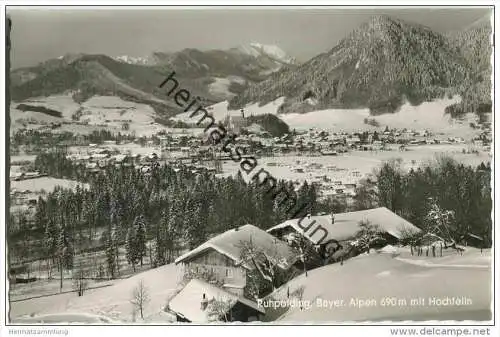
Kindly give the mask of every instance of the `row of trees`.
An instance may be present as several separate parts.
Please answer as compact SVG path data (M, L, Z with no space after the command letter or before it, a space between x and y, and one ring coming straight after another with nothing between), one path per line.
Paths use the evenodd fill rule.
M355 209L366 209L381 206L386 207L420 228L425 229L430 228L436 222L428 216L437 209L442 213L453 214L447 226L449 240L457 243L464 240L468 234L472 234L482 238L484 246L491 246L492 242L491 199L491 169L490 164L482 164L477 167L467 166L447 157L441 157L415 170L403 171L401 161L392 161L384 163L371 179L366 179L357 190Z
M49 145L50 146L55 147L61 144L76 145L86 145L90 143L102 144L104 141L113 140L119 142L129 142L134 140L135 136L125 133L115 133L108 130L95 130L88 134L76 135L72 132L66 131L64 132L54 133L50 131L42 131L31 129L18 130L11 138L11 147L17 147L23 145L27 145L36 148Z
M118 248L122 246L126 248L128 262L134 269L148 253L152 258L152 265L157 266L171 262L178 254L181 249L192 249L205 241L211 236L248 223L266 229L289 218L288 205L282 204L266 192L266 188L254 183L248 185L239 174L237 177L219 178L207 172L195 173L186 168L176 169L169 166L155 166L147 175L131 167L110 167L96 175L86 174L84 168L73 164L61 154L43 154L37 157L35 166L43 172L55 173L59 176L80 177L90 185L89 189L78 187L74 190L58 188L44 198L39 198L32 222L25 218L19 224L19 219L11 218L9 237L11 244L22 250L23 242L29 242L31 256L24 256L26 260L39 258L54 259L57 255L56 242L66 245L68 254L99 247L105 249L108 274L114 277L119 275ZM298 203L310 205L311 213L330 211L331 203L319 204L316 185L303 184L297 192L291 182L279 181L278 187L297 197Z

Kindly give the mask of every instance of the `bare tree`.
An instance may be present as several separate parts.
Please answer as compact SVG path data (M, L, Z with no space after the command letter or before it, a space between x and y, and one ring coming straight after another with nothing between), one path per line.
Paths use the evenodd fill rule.
M239 247L241 252L240 255L241 261L257 271L258 275L270 285L273 291L276 289L280 273L283 268L288 262L286 258L280 255L276 246L276 244L272 250L267 250L261 247L258 247L251 241L240 241Z
M427 215L426 220L427 229L428 233L441 237L445 241L442 248L451 248L456 250L461 255L463 254L464 248L457 245L466 235L467 229L458 225L455 220L455 212L451 210L447 210L440 207L435 199L429 197L430 205L430 209Z
M414 253L414 248L419 247L421 244L424 232L411 228L412 227L401 226L399 230L400 236L399 242L403 245L409 245L410 247L411 254L413 257Z
M143 280L141 279L138 283L136 287L134 289L132 293L132 300L130 300L134 307L134 311L139 311L141 316L141 319L144 319L144 315L143 315L145 307L150 300L149 291L147 287L145 285Z
M295 249L298 256L302 263L304 272L306 277L308 276L307 267L313 266L313 268L321 265L322 263L321 259L327 257L320 256L320 254L314 247L310 240L305 237L302 233L292 233L290 237L291 237L291 246ZM330 241L323 246L324 250L326 255L326 246Z
M434 199L430 198L430 208L426 218L426 227L428 233L439 236L443 238L449 242L449 246L455 246L456 244L457 228L453 228L452 225L455 215L453 211L449 210L442 209Z
M358 185L355 190L356 196L354 200L355 204L355 209L361 210L366 209L371 209L377 207L379 203L376 185L376 181L369 177L367 178L361 179Z
M293 235L292 240L292 244L294 248L298 250L300 260L302 262L305 275L306 278L307 276L307 270L306 259L307 259L306 255L308 240L303 235L299 234L295 235Z
M355 246L362 248L368 253L370 248L375 242L380 242L384 240L382 233L378 225L374 225L367 221L362 221L358 224L360 228L356 234Z
M87 274L80 263L78 267L74 270L73 275L73 290L77 292L79 296L83 296L84 292L88 289Z
M52 270L52 258L47 258L46 261L47 277L49 280L53 279Z

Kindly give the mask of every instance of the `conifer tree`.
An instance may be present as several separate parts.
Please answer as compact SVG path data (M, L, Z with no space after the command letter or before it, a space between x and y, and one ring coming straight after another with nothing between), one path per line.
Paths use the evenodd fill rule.
M48 256L54 263L57 253L59 234L59 230L53 219L49 219L45 228L44 245Z
M133 269L134 273L136 269L136 264L138 263L136 241L136 235L135 228L131 226L128 230L126 238L126 256L128 263L132 265Z
M193 249L201 244L206 241L206 229L203 222L203 218L202 203L199 198L195 196L189 200L186 204L186 215L184 223L185 229L185 237L190 248Z
M106 258L108 273L111 279L115 278L118 271L118 261L116 252L118 248L118 244L116 236L116 230L114 226L109 226L106 235L106 239L105 248Z
M143 259L146 255L147 251L146 242L147 241L146 236L146 224L144 216L140 215L136 220L134 224L135 230L135 249L137 258L140 262L141 268L143 265Z

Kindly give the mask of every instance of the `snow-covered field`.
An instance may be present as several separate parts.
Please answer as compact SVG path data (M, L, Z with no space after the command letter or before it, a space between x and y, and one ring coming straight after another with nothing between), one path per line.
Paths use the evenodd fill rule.
M63 285L61 289L60 284L60 276L56 269L53 273L54 278L49 280L45 272L40 272L36 271L28 275L31 277L37 277L41 276L43 278L33 282L22 284L9 284L9 299L12 301L21 301L36 297L47 296L57 294L61 292L70 292L74 291L70 273L65 271L63 275ZM114 281L102 280L103 281L88 280L88 288L95 288L112 285ZM27 274L22 275L27 278Z
M214 78L214 82L209 85L209 90L211 94L221 97L231 98L236 95L229 90L230 85L234 82L239 84L243 84L246 82L243 78L236 76L230 76L226 78L217 78L219 77Z
M134 133L138 136L149 136L165 129L164 127L154 121L156 114L154 110L151 106L133 102L125 101L118 97L112 96L94 96L81 104L82 112L82 116L80 116L79 121L86 122L90 125L106 125L108 129L114 129L123 132L122 127L126 122L129 126L128 133Z
M9 289L9 295L11 300L22 300L34 297L58 294L61 290L60 285L60 274L55 264L51 264L49 260L39 260L29 263L29 273L25 272L16 275L17 277L24 278L36 277L38 281L27 283L12 284ZM75 257L74 263L77 268L83 270L89 279L87 284L89 288L106 286L112 284L117 281L107 279L108 276L106 268L106 257L104 249L94 252L88 252L78 253ZM120 247L118 260L119 272L116 278L123 279L142 271L150 269L151 268L149 255L144 257L142 267L140 264L136 266L134 271L132 266L127 261L125 247ZM73 291L72 271L63 271L63 283L62 292ZM96 229L95 237L101 239L104 229ZM100 269L104 274L99 276Z
M487 268L491 267L492 260L491 257L491 249L484 249L482 254L477 248L466 247L463 255L459 255L454 249L443 250L443 256L429 259L427 256L423 255L419 256L415 255L411 255L411 251L406 247L402 249L398 249L398 259L405 262L423 266L437 267L448 266L465 266L463 265L474 266L471 268ZM425 253L425 247L424 249L424 255Z
M71 120L73 114L80 108L80 104L76 103L73 99L71 95L67 94L62 94L58 95L53 95L44 97L29 99L22 102L34 106L42 106L54 110L58 111L62 113L62 117L66 119Z
M26 317L15 319L12 323L21 324L48 324L52 323L59 324L77 324L81 323L90 324L114 324L112 323L118 324L119 322L115 321L104 316L92 314L82 313L73 313L69 314L62 313L58 314L53 314L43 315L32 317Z
M272 114L276 114L278 108L283 102L285 98L280 98L270 103L260 107L256 104L248 105L244 110L246 116L254 116L271 113ZM241 110L228 110L228 101L224 101L215 104L206 108L216 121L224 121L227 116L241 116ZM197 122L199 119L198 115L190 117L191 112L182 113L177 115L172 119L181 121L192 124Z
M10 160L11 164L29 162L35 162L36 156L37 155L17 155L13 156L10 156Z
M126 121L132 121L139 124L152 122L155 112L150 106L122 100L121 98L113 96L93 96L82 104L83 114L80 118L80 121L88 121L89 124L102 124L107 123L112 126L122 126L115 123L122 123Z
M63 124L58 131L70 131L80 133L87 133L105 126L107 130L126 132L122 129L123 123L129 123L130 127L128 132L132 132L139 136L147 136L167 129L161 125L154 122L155 112L149 105L125 101L118 97L112 96L95 96L81 104L74 102L70 95L55 95L46 97L27 100L21 103L42 106L62 112L62 118L58 118L37 112L25 112L15 109L15 105L22 102L15 102L11 108L12 132L21 126L20 121L33 120L36 124L28 124L32 129L40 125L67 121L72 123L72 116L80 110L79 122L88 122L88 125L68 124ZM368 109L333 109L313 111L305 114L284 114L278 115L293 129L300 130L314 128L335 131L344 131L349 132L377 128L364 123L365 118L376 120L380 125L380 129L386 126L400 129L404 128L420 130L425 129L435 132L440 132L452 136L460 136L466 139L475 132L469 126L470 122L477 121L477 116L469 114L461 121L452 120L449 115L444 114L445 107L456 102L460 99L456 97L452 99L441 99L430 102L426 102L418 106L412 106L407 103L396 113L377 116L370 116ZM257 103L247 105L244 109L246 116L266 114L277 114L279 106L283 104L285 97L280 97L274 101L261 106ZM240 110L228 110L228 102L224 101L206 108L216 121L222 121L229 115L241 115ZM218 93L232 94L227 90L231 82L241 82L240 78L236 77L232 78L215 78L215 82L211 86L211 90ZM195 117L190 117L191 112L176 115L173 119L193 124L199 119Z
M11 110L11 118L12 120L11 131L14 131L21 127L21 122L31 120L36 124L27 124L32 128L36 128L44 124L69 122L71 124L64 124L55 132L67 131L85 134L104 127L106 130L125 133L134 133L138 136L149 136L165 129L162 125L154 122L156 114L152 107L148 105L123 100L115 96L94 96L81 104L74 102L70 94L64 95L55 95L26 100L22 102L13 102ZM41 106L58 111L62 113L62 118L53 117L43 113L28 111L24 112L14 108L18 103L23 103L36 106ZM129 123L129 130L125 132L122 128L125 123ZM87 125L77 124L74 122L87 123ZM75 121L73 115L79 118Z
M441 258L410 256L406 248L395 248L400 257L394 258L392 254L374 253L362 255L345 261L344 265L334 264L309 271L307 276L300 275L278 289L269 298L284 300L288 291L292 294L292 300L310 301L312 307L293 307L279 317L278 322L322 322L424 320L488 320L491 316L490 310L491 250L480 251L474 248L467 248L462 257L450 250ZM134 289L142 279L147 288L150 300L145 307L145 322L171 322L175 319L163 310L169 299L178 291L182 276L182 268L171 264L142 272L124 280L115 280L111 286L89 290L80 298L74 293L50 296L10 303L10 315L17 320L26 315L42 316L47 315L101 315L113 320L125 322L140 321L137 315L133 315L133 306L130 302ZM466 297L471 301L462 306L447 306L431 305L430 298L442 298L447 297ZM422 303L412 305L412 300L424 298ZM395 305L386 304L396 299ZM273 310L268 308L268 313L272 316Z
M83 188L89 188L88 184L81 183L76 181L65 179L61 179L49 177L42 177L38 178L16 181L11 181L11 189L15 189L19 191L30 190L28 191L40 193L44 191L48 193L54 190L56 186L60 186L64 188L75 189L77 185Z
M143 155L154 153L160 154L160 146L142 146L138 144L132 143L127 144L113 145L100 145L99 148L119 151L124 154L134 155L138 154L142 156ZM88 146L73 146L68 148L68 152L71 154L77 154L84 155L92 153L93 148L89 148Z
M31 129L37 129L51 123L59 123L63 120L57 117L51 116L47 114L39 112L29 111L24 111L11 107L10 111L11 121L11 133L24 126L22 124L29 125Z
M472 114L466 115L465 119L461 122L452 120L450 116L443 114L447 106L457 102L458 98L452 99L442 99L431 102L425 102L418 106L412 106L408 103L404 104L398 112L393 114L385 114L378 116L370 116L368 109L332 109L316 111L303 114L288 114L279 116L292 128L299 129L304 129L315 128L350 132L365 129L378 129L364 123L364 119L376 120L382 129L389 125L389 128L422 130L426 129L433 132L441 132L448 135L459 136L466 138L466 135L475 131L469 127L469 122L477 121L477 117Z
M102 315L112 319L128 322L134 321L133 306L130 302L134 288L142 280L147 288L150 300L144 310L145 321L164 322L172 321L172 317L162 311L170 296L175 293L182 278L182 270L176 266L171 264L143 272L123 280L118 280L111 286L87 291L81 298L74 293L57 295L24 301L11 303L11 318L33 314L39 315L48 314L57 314L84 313L96 315ZM136 314L136 320L141 320Z
M339 180L346 181L358 180L367 174L371 173L385 161L398 158L402 158L402 165L404 169L416 168L430 162L440 155L447 155L464 164L477 166L482 162L492 161L489 153L483 152L476 154L463 154L461 149L467 149L467 145L426 145L409 147L407 151L402 152L395 149L391 151L354 151L337 156L316 156L312 157L300 156L288 156L264 157L257 160L259 165L278 179L302 180L313 181L315 177L326 176L335 181ZM236 174L240 168L240 164L233 161L223 161L223 174L227 176ZM322 168L306 168L312 163L322 165ZM305 172L299 173L294 169L303 168ZM359 176L353 176L354 171L360 172ZM255 172L261 169L256 167ZM246 173L242 172L245 178Z
M491 316L490 308L491 298L491 251L468 248L462 257L452 252L441 258L406 257L404 248L396 248L406 259L394 258L392 254L374 253L362 255L345 261L343 265L334 264L309 271L307 277L302 274L281 287L267 298L285 300L289 291L293 300L310 301L311 307L291 307L287 312L281 313L277 322L323 322L429 320L489 320ZM51 296L10 303L10 315L17 320L23 316L32 315L36 317L46 315L100 315L117 321L134 322L133 306L130 302L133 290L141 280L146 284L150 299L145 308L145 321L159 323L173 322L174 318L163 311L164 306L179 289L179 284L182 278L182 269L171 264L137 274L127 279L114 281L113 285L88 291L80 298L74 293ZM464 305L436 305L431 303L431 298L440 299L446 297L458 297L468 299ZM419 265L408 263L407 259L415 261L426 261ZM273 315L273 309L267 309L268 315ZM136 322L141 320L135 315Z
M398 112L393 114L385 114L378 116L370 116L369 109L335 109L319 110L301 114L296 113L288 114L279 114L279 117L289 125L291 129L303 130L313 128L326 130L351 132L370 129L378 129L387 127L401 129L427 130L452 136L459 136L467 139L475 131L469 127L469 123L478 121L474 114L467 114L462 121L452 120L450 116L444 114L445 108L450 105L459 101L458 96L451 99L439 99L432 102L425 102L418 106L412 106L408 103L404 104ZM248 105L244 108L245 116L267 114L278 114L278 107L284 103L284 97L281 97L261 107L257 103ZM215 104L207 109L217 121L222 121L229 115L241 115L240 110L228 110L228 101ZM175 119L190 123L197 121L189 116L190 112L176 115ZM378 128L364 123L365 118L376 121L380 124Z
M311 307L293 307L279 318L280 322L329 322L374 321L485 320L491 320L491 267L476 268L475 259L491 260L491 252L485 250L482 254L476 249L471 249L464 256L454 255L447 258L447 262L438 268L433 268L423 265L419 266L395 259L389 254L376 254L364 255L345 261L343 265L337 264L327 266L310 271L307 277L303 274L283 286L271 296L275 299L286 299L288 288L291 293L298 291L303 294L296 300L310 301ZM437 305L432 300L446 297L453 297L469 299L462 305ZM435 258L426 258L431 264ZM448 266L454 263L458 265Z

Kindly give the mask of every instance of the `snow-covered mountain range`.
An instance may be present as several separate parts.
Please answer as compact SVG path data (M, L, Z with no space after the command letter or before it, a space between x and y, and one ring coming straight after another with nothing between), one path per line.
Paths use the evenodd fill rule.
M254 58L259 58L263 57L268 58L282 64L296 64L298 63L296 59L288 54L279 47L275 45L268 45L255 42L241 45L237 47L226 50L210 50L205 52L209 53L218 52L226 52L230 54L239 53L250 56ZM192 49L186 49L182 51L174 53L166 53L156 52L148 56L137 56L123 55L112 57L117 61L130 64L143 65L156 65L161 64L163 58L168 55L174 56L179 53L182 53ZM158 55L162 55L163 57L158 57Z

